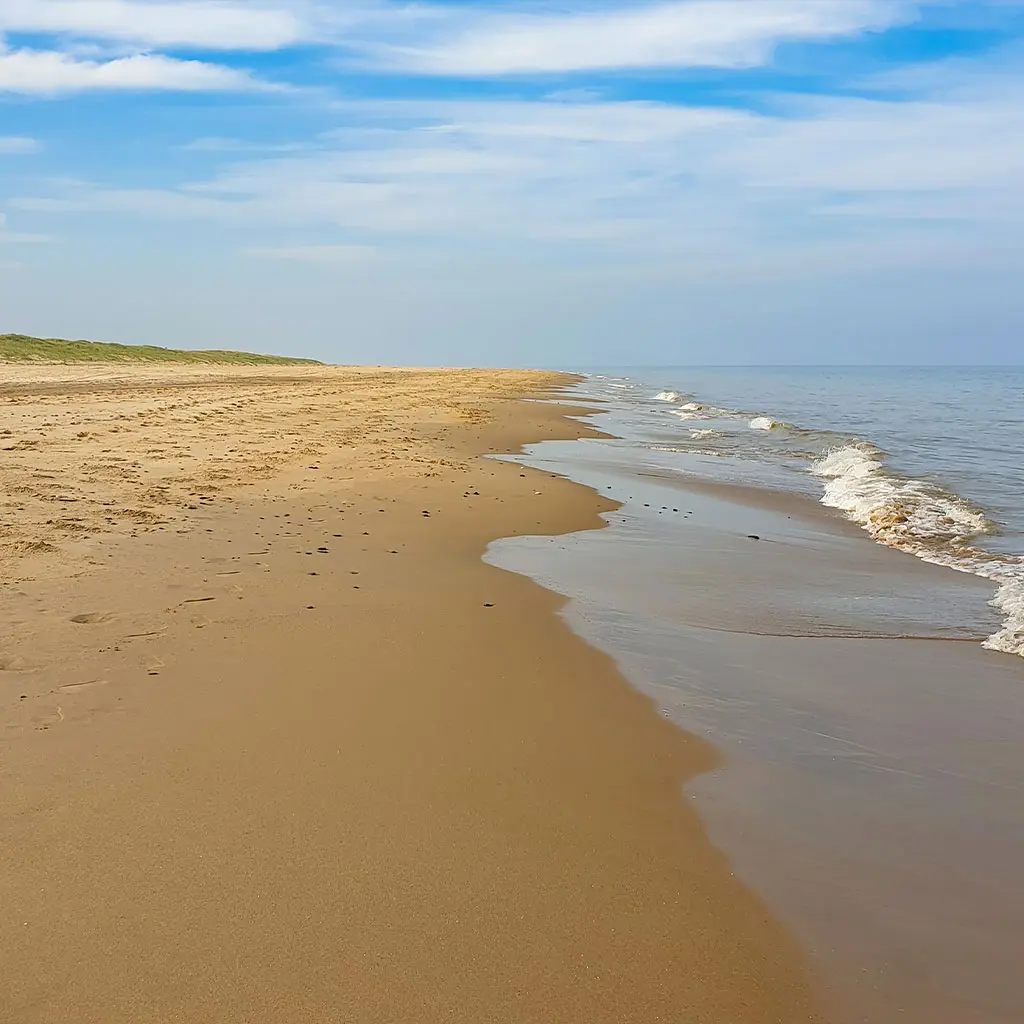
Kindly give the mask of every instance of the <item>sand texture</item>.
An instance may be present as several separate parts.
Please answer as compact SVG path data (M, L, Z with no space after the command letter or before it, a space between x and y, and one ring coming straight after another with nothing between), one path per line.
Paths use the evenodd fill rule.
M0 392L2 591L0 611L0 1020L25 1024L439 1022L688 1022L795 1022L817 1020L800 952L756 897L737 882L681 793L684 780L714 764L711 748L669 724L558 616L561 598L480 560L489 540L518 533L555 534L600 525L601 501L589 489L481 455L586 431L558 406L525 401L560 383L556 375L521 372L231 368L41 368L6 368Z

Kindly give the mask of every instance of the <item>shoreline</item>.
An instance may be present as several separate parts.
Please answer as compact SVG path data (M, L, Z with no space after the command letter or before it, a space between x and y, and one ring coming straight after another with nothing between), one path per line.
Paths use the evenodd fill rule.
M751 1022L818 1020L801 951L711 844L680 786L716 763L710 746L670 724L557 614L565 602L525 578L487 565L481 556L494 538L592 530L612 504L577 484L487 457L545 438L585 436L572 407L520 400L555 397L558 375L373 372L325 396L310 390L274 406L275 423L301 424L296 412L326 400L351 402L332 438L298 430L316 451L236 489L212 490L180 519L141 523L76 545L88 572L25 572L11 588L3 626L20 641L3 650L5 794L0 949L7 968L0 1003L21 1021L278 1020L644 1021L681 1018ZM224 441L205 436L199 462L224 472ZM210 415L230 440L235 412ZM359 391L369 379L378 392L371 406L360 406ZM149 437L138 435L141 471ZM139 471L129 490L150 483Z
M987 608L987 582L874 542L863 531L809 498L740 486L709 484L645 466L634 448L610 438L530 445L521 461L541 471L563 474L622 504L604 515L610 528L562 538L525 538L496 542L488 556L492 563L524 574L570 600L564 615L581 636L613 657L627 679L683 731L706 738L724 753L718 770L692 778L686 789L717 846L811 952L830 1021L956 1023L968 1018L1011 1022L1024 996L1013 954L1024 939L1024 902L1018 897L1021 844L1019 796L1024 770L1018 740L1024 721L1020 659L982 649L983 630L965 629L959 613L978 599ZM597 427L615 432L615 414L594 418Z

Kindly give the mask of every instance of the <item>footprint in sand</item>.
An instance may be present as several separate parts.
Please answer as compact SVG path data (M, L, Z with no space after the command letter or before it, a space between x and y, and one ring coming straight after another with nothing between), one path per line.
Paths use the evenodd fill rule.
M70 621L79 624L96 624L109 621L112 617L111 613L99 612L90 612L78 614L72 617Z

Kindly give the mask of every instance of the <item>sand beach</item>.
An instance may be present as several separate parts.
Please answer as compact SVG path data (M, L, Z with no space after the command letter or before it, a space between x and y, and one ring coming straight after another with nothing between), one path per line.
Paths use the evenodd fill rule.
M716 762L712 747L670 724L558 615L563 599L480 558L494 538L596 529L613 504L551 473L485 458L538 440L580 437L587 429L547 399L571 379L550 373L231 366L5 366L0 391L0 709L0 962L0 1019L20 1022L581 1022L792 1022L817 1020L816 995L800 948L710 842L682 787Z

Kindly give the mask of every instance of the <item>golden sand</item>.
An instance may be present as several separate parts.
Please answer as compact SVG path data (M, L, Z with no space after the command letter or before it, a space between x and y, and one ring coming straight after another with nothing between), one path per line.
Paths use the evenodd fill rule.
M529 372L150 368L7 368L0 394L3 590L0 631L3 785L0 801L0 1020L23 1022L463 1022L715 1022L793 1022L816 1020L798 949L712 846L682 794L684 780L714 763L708 747L670 725L558 617L560 598L480 560L489 540L517 533L553 533L599 526L600 499L583 487L481 456L586 430L555 406L521 401L559 383L557 376Z

